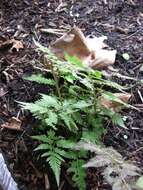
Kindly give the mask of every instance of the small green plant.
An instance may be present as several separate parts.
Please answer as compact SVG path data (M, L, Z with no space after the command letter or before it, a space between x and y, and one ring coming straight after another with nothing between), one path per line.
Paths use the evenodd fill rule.
M40 141L41 143L35 150L42 152L41 156L46 158L46 160L49 164L55 175L58 187L60 183L60 172L62 166L67 168L67 173L71 172L73 175L73 180L76 186L81 190L86 189L85 179L86 175L85 169L81 167L84 163L87 156L86 151L79 151L73 150L73 146L75 146L80 139L87 140L100 145L102 136L107 131L103 126L103 121L111 119L115 123L123 127L124 125L121 115L104 107L101 103L100 96L106 96L107 99L118 102L123 106L129 106L116 97L109 91L105 90L108 86L110 90L113 88L119 91L123 91L124 88L116 83L104 79L101 72L92 69L83 65L83 64L78 58L65 55L66 61L61 61L53 54L49 50L38 43L36 43L38 50L42 51L45 55L45 59L44 66L49 74L50 78L47 78L41 75L33 75L26 78L28 80L38 82L38 83L48 85L50 89L50 94L40 94L41 98L33 103L20 103L23 108L29 110L36 118L40 120L40 124L39 129L40 133L44 133L44 135L38 135L32 138ZM63 164L66 159L66 166Z

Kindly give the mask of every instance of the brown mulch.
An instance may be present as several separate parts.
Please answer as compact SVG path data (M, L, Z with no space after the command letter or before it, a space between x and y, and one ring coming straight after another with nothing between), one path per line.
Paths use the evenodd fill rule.
M22 77L38 71L37 66L40 59L37 53L35 53L35 46L32 39L33 37L44 45L48 46L50 42L55 40L57 36L53 34L44 33L39 30L45 28L67 29L75 24L87 35L97 36L106 35L108 38L108 44L118 51L116 62L114 67L119 69L119 73L141 80L143 73L140 69L143 63L143 4L142 0L114 0L110 1L102 0L67 0L63 1L55 0L4 0L0 2L0 42L4 39L15 39L21 41L25 47L18 52L5 50L0 52L0 124L7 122L10 118L15 117L19 118L22 122L23 131L13 131L6 129L0 129L0 151L2 151L8 164L8 166L21 190L44 190L47 177L42 176L44 172L48 169L35 159L38 157L32 151L36 144L31 140L30 136L37 124L31 116L23 114L18 105L17 101L33 101L38 97L38 93L42 93L47 92L48 88L45 89L45 86L39 85L23 80ZM135 81L113 78L121 84L130 84L131 88L127 89L132 95L131 104L139 106L141 111L129 110L124 110L124 115L128 118L126 122L127 130L113 126L108 126L108 131L103 140L106 145L115 147L122 155L136 163L143 170L143 103L140 94L143 94L143 87ZM97 189L104 190L109 190L111 189L102 179L98 171L92 169L88 171L87 182L87 189L93 190ZM63 185L61 189L75 189L63 173L62 178ZM48 175L51 188L53 190L55 189L55 183L53 178ZM130 61L125 61L122 57L123 52L130 54ZM34 61L37 63L33 66Z

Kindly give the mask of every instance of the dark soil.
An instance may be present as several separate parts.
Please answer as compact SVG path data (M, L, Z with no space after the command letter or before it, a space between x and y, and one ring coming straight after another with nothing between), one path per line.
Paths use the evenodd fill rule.
M108 44L113 48L117 49L118 53L114 68L118 68L121 74L139 79L142 78L143 71L140 69L143 63L143 0L106 0L72 0L63 1L64 5L59 8L60 0L1 0L0 4L1 8L0 13L0 38L15 39L20 40L24 45L24 49L18 52L0 51L0 104L1 108L0 113L0 124L4 123L14 116L22 120L22 125L23 131L13 131L6 129L1 129L0 134L0 149L4 155L10 170L18 185L20 190L45 190L45 180L42 172L46 172L48 168L35 159L38 157L32 151L36 144L32 141L30 137L37 125L33 118L27 114L27 116L23 114L18 105L17 101L33 101L38 97L38 93L49 91L43 86L23 80L22 77L38 71L38 69L33 66L33 62L41 59L35 51L35 46L32 39L33 36L47 47L51 41L54 41L57 36L52 34L48 34L40 32L40 28L46 28L67 29L75 24L84 31L85 35L94 35L98 36L105 35L108 37ZM124 115L128 117L126 124L128 130L123 129L116 126L108 126L108 131L106 135L103 139L105 145L115 147L124 157L129 159L136 163L139 167L143 169L143 104L142 98L143 92L142 86L135 81L116 78L114 79L122 84L130 84L131 88L127 89L132 95L131 104L140 107L141 112L129 109L124 111ZM87 182L87 189L111 190L111 188L103 182L102 178L99 172L92 169L88 171ZM75 189L63 171L62 178L62 190L67 189ZM122 57L122 53L128 53L130 56L130 61L125 61ZM55 189L54 181L48 173L51 189Z

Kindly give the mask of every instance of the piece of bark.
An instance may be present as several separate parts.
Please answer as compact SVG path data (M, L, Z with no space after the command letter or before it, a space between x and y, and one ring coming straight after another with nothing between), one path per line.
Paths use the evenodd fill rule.
M12 130L14 130L21 131L22 129L21 128L21 124L22 124L21 120L20 120L17 118L15 117L11 117L13 118L10 118L8 122L6 122L0 126L0 127L5 128Z

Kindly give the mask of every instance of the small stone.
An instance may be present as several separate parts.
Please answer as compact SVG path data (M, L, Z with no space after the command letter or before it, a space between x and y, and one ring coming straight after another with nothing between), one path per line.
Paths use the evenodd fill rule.
M129 136L125 135L122 137L127 140L129 138L127 137Z
M130 57L128 53L123 53L122 56L127 62L130 58Z

